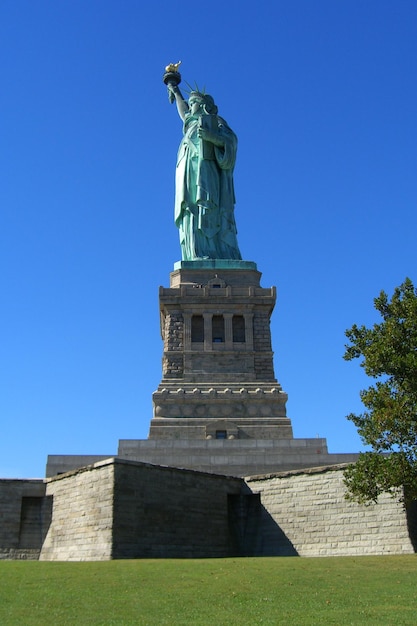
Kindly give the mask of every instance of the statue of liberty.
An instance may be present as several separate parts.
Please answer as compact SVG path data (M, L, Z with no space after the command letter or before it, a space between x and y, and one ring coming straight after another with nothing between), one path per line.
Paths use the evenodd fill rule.
M207 259L241 259L236 235L237 231L234 216L235 197L234 193L233 174L237 149L237 137L222 117L218 116L218 110L212 97L199 91L191 91L187 102L183 97L178 85L181 79L177 64L167 66L164 81L167 85L171 102L175 99L179 115L183 122L183 138L179 147L176 170L175 215L175 222L179 230L182 260L187 261Z

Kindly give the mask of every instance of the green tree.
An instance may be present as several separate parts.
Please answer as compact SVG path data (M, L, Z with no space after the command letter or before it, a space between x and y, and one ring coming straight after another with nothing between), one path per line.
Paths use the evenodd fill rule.
M370 452L361 453L357 462L345 470L345 481L348 499L364 503L375 502L381 492L386 492L406 503L417 498L417 292L410 278L406 279L395 291L390 301L384 290L374 301L375 308L381 315L382 321L371 328L354 325L345 333L350 342L344 355L345 360L362 359L360 364L368 376L377 379L375 384L359 393L366 410L361 415L351 414L347 416L356 426L363 442L372 448Z

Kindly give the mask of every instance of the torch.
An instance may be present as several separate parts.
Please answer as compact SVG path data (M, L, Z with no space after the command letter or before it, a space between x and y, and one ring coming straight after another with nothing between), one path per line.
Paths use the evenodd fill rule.
M180 66L181 62L180 60L178 63L173 63L166 66L164 75L163 76L163 82L168 86L176 87L180 84L181 80L181 75L178 71L178 67ZM173 93L168 89L169 100L171 104L173 103L175 98Z

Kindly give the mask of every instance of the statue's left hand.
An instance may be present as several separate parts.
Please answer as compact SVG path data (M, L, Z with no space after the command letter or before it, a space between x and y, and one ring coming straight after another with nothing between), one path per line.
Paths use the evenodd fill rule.
M211 132L205 128L200 126L199 128L198 126L197 133L199 138L214 144L214 145L219 146L223 145L223 142L219 136Z

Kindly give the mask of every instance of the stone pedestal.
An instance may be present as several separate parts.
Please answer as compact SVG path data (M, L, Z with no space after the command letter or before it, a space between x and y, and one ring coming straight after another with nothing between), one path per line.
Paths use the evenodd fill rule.
M260 286L260 275L255 263L243 261L208 260L177 263L170 277L170 288L159 288L161 332L164 344L163 353L163 377L157 390L153 395L154 415L151 423L149 439L220 439L277 439L293 437L290 420L286 416L286 395L275 378L271 342L270 319L276 300L276 287L264 288Z
M178 262L170 276L170 287L160 287L159 299L163 344L162 381L153 395L154 411L148 440L119 440L118 457L122 459L234 476L247 476L356 461L356 455L328 454L326 439L294 439L290 420L286 415L286 395L275 377L271 344L270 319L276 300L276 288L261 288L256 263L241 261ZM92 457L49 456L47 477L91 463Z

